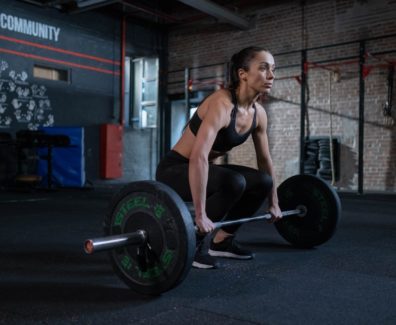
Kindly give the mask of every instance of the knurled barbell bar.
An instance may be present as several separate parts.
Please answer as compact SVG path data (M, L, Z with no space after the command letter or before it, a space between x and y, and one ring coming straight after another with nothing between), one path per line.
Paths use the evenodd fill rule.
M130 288L141 294L158 295L173 288L182 282L191 268L196 246L196 229L193 223L193 219L186 205L178 195L167 185L153 181L141 181L128 184L113 197L104 222L105 237L87 240L84 244L84 248L87 253L109 250L109 256L115 272ZM337 194L332 187L319 178L308 175L297 175L286 180L277 188L280 208L284 217L274 224L282 237L297 247L307 248L317 246L329 240L335 232L341 213L341 205ZM216 229L226 225L262 220L271 218L270 213L256 217L215 223Z

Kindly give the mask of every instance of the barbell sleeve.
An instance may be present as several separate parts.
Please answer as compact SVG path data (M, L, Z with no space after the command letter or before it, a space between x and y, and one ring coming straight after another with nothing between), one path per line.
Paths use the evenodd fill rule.
M135 232L122 234L118 235L108 236L91 239L86 240L84 244L84 251L88 254L92 254L97 252L109 250L130 245L138 245L136 246L142 245L147 242L147 235L146 231L142 230L138 230Z

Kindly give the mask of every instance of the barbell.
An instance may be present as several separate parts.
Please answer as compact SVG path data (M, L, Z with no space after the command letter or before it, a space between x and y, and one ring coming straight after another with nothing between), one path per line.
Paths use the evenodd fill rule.
M173 189L162 183L154 181L138 181L126 185L113 196L104 221L105 237L89 239L84 242L84 251L89 254L102 251L109 251L110 260L115 272L132 290L144 295L158 295L175 287L185 279L192 265L196 246L196 231L191 214L186 204ZM275 226L281 236L294 246L301 248L311 248L327 242L335 233L341 214L341 204L338 196L332 187L318 177L309 175L296 175L284 181L277 189L280 206L283 218L276 222ZM270 213L258 216L214 223L216 229L233 224L239 224L272 218Z
M117 235L109 236L86 240L84 244L84 249L87 254L92 254L96 252L105 251L129 245L134 245L141 246L148 243L148 236L146 231L142 229L133 232ZM270 220L272 217L270 213L249 218L243 218L234 220L219 222L214 222L214 230L220 229L222 227L231 225L240 224L262 220ZM282 217L285 217L294 215L304 217L306 213L306 209L305 206L299 206L294 210L282 211ZM199 227L194 226L195 231L199 233Z

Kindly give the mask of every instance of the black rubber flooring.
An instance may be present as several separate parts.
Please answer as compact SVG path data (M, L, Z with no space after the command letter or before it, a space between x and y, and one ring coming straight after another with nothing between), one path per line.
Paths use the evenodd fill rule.
M114 274L108 263L106 254L85 255L82 248L83 239L103 234L101 228L103 213L114 189L94 190L60 190L52 192L34 192L30 193L0 192L0 324L396 324L396 196L342 196L343 216L337 233L330 241L315 249L305 250L293 248L278 235L274 227L263 222L243 225L238 235L239 241L257 253L253 261L221 260L221 268L216 270L192 270L181 285L159 297L142 297L128 289Z

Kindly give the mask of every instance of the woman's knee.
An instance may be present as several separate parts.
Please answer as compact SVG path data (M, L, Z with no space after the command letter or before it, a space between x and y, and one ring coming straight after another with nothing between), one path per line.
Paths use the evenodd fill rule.
M257 187L262 191L267 193L271 191L273 187L273 180L271 176L265 173L262 172L258 175L257 180Z
M229 173L231 174L224 178L224 179L222 183L222 189L229 194L234 198L238 198L242 195L246 188L246 180L243 175L242 175L238 173Z

